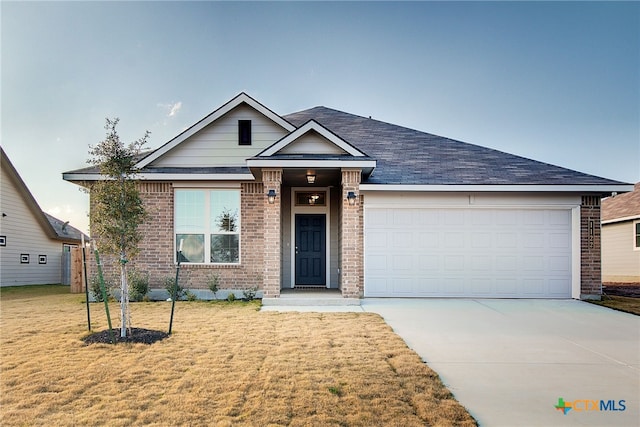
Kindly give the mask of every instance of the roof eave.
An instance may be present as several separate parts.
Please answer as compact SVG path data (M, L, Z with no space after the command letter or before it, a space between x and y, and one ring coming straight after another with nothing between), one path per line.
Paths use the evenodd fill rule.
M428 185L386 184L369 184L363 183L359 185L361 191L414 191L437 192L557 192L608 195L613 192L624 192L633 190L633 186L629 184L593 184L581 185L577 184L557 185L510 185L480 184L446 184Z
M227 174L221 173L157 173L145 172L136 174L135 178L142 181L192 181L196 180L201 181L207 180L212 181L254 181L255 179L251 173L231 173ZM76 183L101 181L108 179L105 176L97 173L84 174L72 173L62 175L65 180Z

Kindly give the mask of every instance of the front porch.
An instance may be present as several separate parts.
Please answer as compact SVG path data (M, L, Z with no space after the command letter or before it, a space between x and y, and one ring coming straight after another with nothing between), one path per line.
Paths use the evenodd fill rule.
M263 305L358 305L363 293L363 244L362 201L358 193L362 173L360 169L334 167L328 168L262 168L259 175L262 179L265 196L264 203L264 256ZM301 287L311 287L311 290L301 290ZM307 178L313 173L313 181Z
M262 298L262 305L266 307L273 307L277 306L282 307L330 307L334 306L341 307L348 307L346 306L356 307L360 307L360 298L353 298L343 297L342 292L338 289L305 289L301 290L297 289L281 289L279 298Z
M263 306L302 306L307 307L346 306L360 306L360 298L355 298L343 297L342 292L338 289L323 289L315 290L305 289L301 290L295 289L282 289L279 298L263 298L262 301Z

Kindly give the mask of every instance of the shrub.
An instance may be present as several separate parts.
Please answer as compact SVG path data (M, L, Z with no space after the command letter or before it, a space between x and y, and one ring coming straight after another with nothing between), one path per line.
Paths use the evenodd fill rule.
M129 297L130 301L135 301L139 302L144 300L149 291L149 278L148 274L140 272L134 269L128 270L128 275Z
M188 301L197 301L198 299L197 295L189 290L185 290L185 292L184 293L187 300Z
M175 278L170 276L164 279L164 286L169 295L169 298L173 298L173 287L175 283ZM176 288L176 300L180 300L181 299L185 296L185 292L183 288L178 284Z
M209 276L207 281L209 290L213 293L214 297L214 299L218 299L216 295L219 289L220 280L220 276L217 274L213 274Z
M258 288L259 287L255 286L242 291L243 292L243 296L245 300L250 301L254 300L257 292Z
M89 290L94 299L99 302L103 302L104 301L100 285L99 275L95 274L96 275L92 275L89 281ZM110 299L112 296L112 283L105 278L105 284L107 299Z
M227 297L227 301L232 302L236 300L235 294L232 292L230 293L229 293Z

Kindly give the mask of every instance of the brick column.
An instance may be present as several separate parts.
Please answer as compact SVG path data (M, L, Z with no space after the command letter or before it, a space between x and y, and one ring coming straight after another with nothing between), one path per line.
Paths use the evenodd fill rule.
M359 186L361 179L361 169L342 169L342 199L341 220L339 234L340 260L340 284L343 297L348 298L358 298L362 296L364 288L363 277L363 239L362 206L359 191ZM347 196L350 191L354 192L357 197L354 205L349 204Z
M278 298L280 295L281 279L281 204L282 196L281 191L282 173L282 169L263 169L262 173L264 189L265 193L264 198L264 263L263 280L263 298ZM275 190L276 194L275 202L272 204L268 203L267 194L271 190Z
M596 196L583 196L580 211L581 271L581 284L580 299L600 299L602 291L601 266L601 223L600 198Z

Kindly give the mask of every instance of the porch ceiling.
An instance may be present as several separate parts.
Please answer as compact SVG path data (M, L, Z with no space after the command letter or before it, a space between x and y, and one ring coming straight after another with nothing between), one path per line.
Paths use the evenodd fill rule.
M293 187L316 187L339 186L341 181L341 170L337 168L325 169L312 169L292 168L292 169L283 169L283 185ZM312 174L316 176L315 183L310 185L307 180L307 174Z

